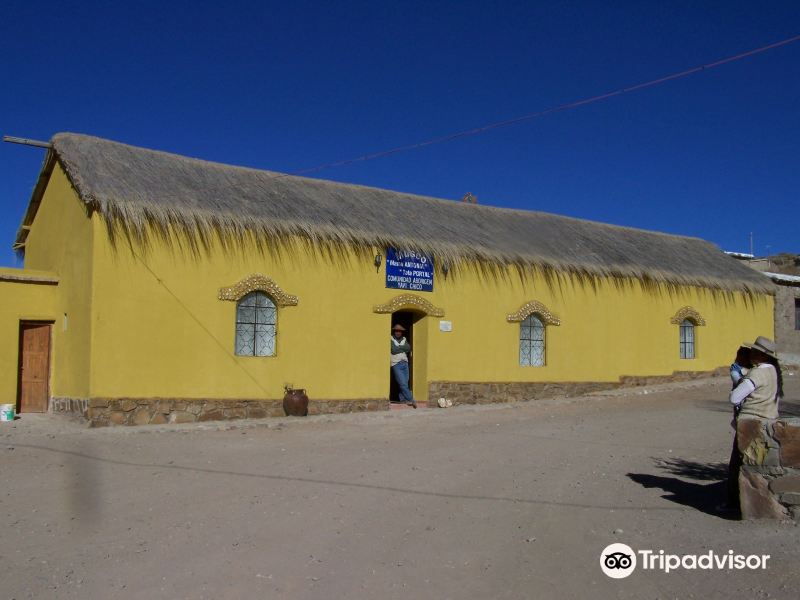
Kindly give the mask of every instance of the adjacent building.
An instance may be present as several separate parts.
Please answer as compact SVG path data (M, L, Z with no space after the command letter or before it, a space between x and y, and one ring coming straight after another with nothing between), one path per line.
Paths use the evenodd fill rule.
M800 275L789 275L781 273L763 272L776 284L775 295L775 339L781 360L787 364L800 365Z

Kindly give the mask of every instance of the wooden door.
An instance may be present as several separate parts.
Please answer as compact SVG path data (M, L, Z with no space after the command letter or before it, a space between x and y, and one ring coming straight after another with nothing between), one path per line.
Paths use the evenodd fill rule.
M51 323L27 322L20 322L19 354L18 401L19 412L46 412L48 407L49 387L49 372L51 329Z

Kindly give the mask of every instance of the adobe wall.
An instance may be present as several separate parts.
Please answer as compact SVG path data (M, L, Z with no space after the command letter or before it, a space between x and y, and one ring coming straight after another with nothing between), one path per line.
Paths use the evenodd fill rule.
M740 506L743 519L763 519L800 520L800 418L785 418L774 421L755 419L740 419L737 426L738 446L743 455L743 464L739 477Z
M800 287L792 286L777 285L775 299L775 341L782 361L788 364L800 365L800 330L796 329L795 316L795 299L800 299Z
M56 320L58 313L56 306L58 279L54 273L8 268L0 268L0 338L3 342L0 346L0 404L16 404L19 381L20 366L19 361L19 334L21 321L31 321L52 322ZM50 362L58 360L58 355L53 351Z

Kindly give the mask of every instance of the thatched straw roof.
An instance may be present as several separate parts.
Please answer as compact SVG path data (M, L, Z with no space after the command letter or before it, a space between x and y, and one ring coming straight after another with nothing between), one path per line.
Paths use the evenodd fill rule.
M652 284L692 285L721 290L769 292L772 284L767 279L720 251L716 246L703 240L598 223L539 212L491 207L214 163L77 134L61 133L53 137L53 154L66 171L81 199L108 222L110 231L122 231L132 239L143 241L155 231L162 235L177 228L202 241L215 234L229 240L249 236L272 243L298 236L326 246L348 246L371 252L389 246L423 251L434 256L438 265L446 263L453 269L469 264L491 269L511 267L519 271L550 274L568 272L585 277L633 278ZM17 242L24 244L26 230L21 229ZM35 215L26 215L27 226Z

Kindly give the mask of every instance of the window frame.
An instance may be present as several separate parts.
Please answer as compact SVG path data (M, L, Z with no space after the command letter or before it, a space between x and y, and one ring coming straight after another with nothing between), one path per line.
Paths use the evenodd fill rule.
M518 364L522 367L535 367L539 368L547 366L547 325L545 320L542 315L536 312L533 312L520 322L518 341ZM528 362L523 362L523 343L528 341L529 345L527 358ZM535 362L535 348L539 343L541 346L541 358L540 362ZM536 335L537 330L541 330L541 338L537 340ZM529 337L522 337L527 330ZM536 324L532 323L535 319Z
M278 304L272 296L263 290L252 290L237 300L235 306L234 341L234 355L238 357L253 358L269 358L277 356L278 323ZM258 354L258 326L263 326L267 328L272 328L271 337L271 353L265 354ZM252 327L252 353L241 352L240 331L241 326ZM242 320L240 308L253 308L253 320ZM270 311L273 315L271 323L267 318L263 323L259 321L259 316ZM264 306L258 306L258 299L262 295L268 303ZM253 306L243 304L253 298Z
M795 312L795 330L800 332L800 298L796 297L794 298Z
M679 325L679 356L681 360L692 360L697 358L697 325L691 318L685 318ZM685 335L689 330L691 333L691 340L687 340ZM689 350L691 350L691 356L689 356Z

